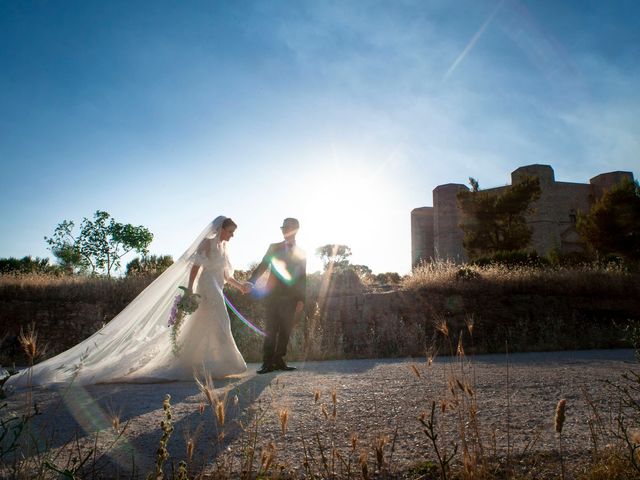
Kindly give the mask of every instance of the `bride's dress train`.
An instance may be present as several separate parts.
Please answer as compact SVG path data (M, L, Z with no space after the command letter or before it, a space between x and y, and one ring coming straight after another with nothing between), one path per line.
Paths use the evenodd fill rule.
M230 323L222 291L225 275L231 273L224 242L219 244L215 239L219 234L224 217L218 217L208 226L181 257L139 295L119 314L95 334L72 348L8 379L5 385L9 387L41 386L72 382L78 385L118 382L132 382L136 383L193 379L194 371L199 374L208 373L215 379L246 372L246 364L237 347L231 332ZM195 289L201 296L198 309L184 320L178 340L181 345L179 357L173 354L170 333L167 323L178 287L187 285L191 268L196 263L202 267ZM205 239L212 239L210 252L206 255L199 249Z

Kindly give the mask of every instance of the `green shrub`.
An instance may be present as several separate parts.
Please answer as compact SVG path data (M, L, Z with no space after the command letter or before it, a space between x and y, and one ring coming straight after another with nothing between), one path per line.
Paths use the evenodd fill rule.
M20 259L12 257L6 258L0 258L0 274L54 274L61 273L60 267L50 264L48 258L43 258L26 256Z
M134 275L141 275L158 276L174 263L173 259L171 255L146 255L141 257L137 257L127 264L126 269L126 276L128 277Z
M550 265L557 267L577 267L591 264L594 260L594 256L587 252L579 252L561 253L556 250L552 250L547 256L546 258Z

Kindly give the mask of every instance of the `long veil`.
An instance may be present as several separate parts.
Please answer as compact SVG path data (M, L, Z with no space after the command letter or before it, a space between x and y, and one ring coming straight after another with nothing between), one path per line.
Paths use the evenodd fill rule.
M178 287L187 284L190 272L199 247L205 239L218 237L225 217L220 216L208 224L184 253L175 262L147 287L126 307L106 325L87 339L65 351L9 378L5 385L9 387L23 387L33 385L49 385L72 382L79 385L123 381L143 381L149 378L149 373L166 366L166 352L172 350L167 322ZM144 378L136 374L141 371L145 372Z

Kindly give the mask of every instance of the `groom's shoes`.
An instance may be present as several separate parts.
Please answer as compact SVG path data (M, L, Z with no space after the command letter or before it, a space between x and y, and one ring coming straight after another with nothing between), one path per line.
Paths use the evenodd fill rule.
M259 374L263 374L270 373L276 371L293 371L298 369L296 367L287 365L285 362L281 362L271 365L263 364L261 368L256 372Z
M282 371L292 371L297 370L297 367L287 365L286 363L282 362L283 363L279 363L274 366L274 369Z

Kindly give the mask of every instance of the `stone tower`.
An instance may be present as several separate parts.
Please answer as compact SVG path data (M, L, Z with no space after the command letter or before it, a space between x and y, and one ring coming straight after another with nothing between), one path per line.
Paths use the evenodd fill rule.
M468 260L462 244L463 238L463 232L459 226L460 220L460 213L458 208L457 197L458 192L464 190L469 191L468 187L462 184L445 184L435 188L433 192L434 214L434 259L452 260L459 264Z
M412 260L412 268L418 265L422 261L431 261L435 258L434 253L434 207L421 207L411 210L411 238Z
M596 176L590 179L590 184L592 187L592 192L595 198L599 198L608 190L614 186L619 184L626 180L633 182L634 178L632 172L617 171L613 172L605 173Z

